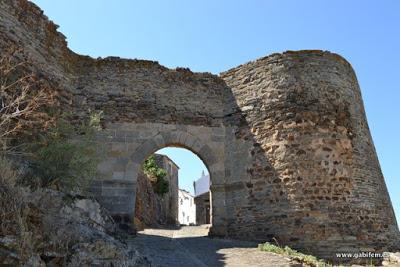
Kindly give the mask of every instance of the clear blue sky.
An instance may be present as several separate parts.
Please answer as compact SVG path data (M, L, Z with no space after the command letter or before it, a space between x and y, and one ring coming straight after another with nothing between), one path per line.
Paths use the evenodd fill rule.
M196 1L180 0L139 1L129 0L110 1L102 0L34 0L50 18L60 25L60 31L67 36L70 48L76 52L96 57L115 56L155 60L170 68L178 66L188 67L194 71L205 71L216 73L268 54L287 50L310 49L320 49L332 51L342 55L352 64L357 74L362 91L369 123L382 168L399 221L400 217L400 85L400 1L396 0L370 1L366 0L340 0L332 1L310 0L297 1L281 0L256 0L250 1L206 0ZM194 168L194 173L186 175L190 177L199 177L198 169Z

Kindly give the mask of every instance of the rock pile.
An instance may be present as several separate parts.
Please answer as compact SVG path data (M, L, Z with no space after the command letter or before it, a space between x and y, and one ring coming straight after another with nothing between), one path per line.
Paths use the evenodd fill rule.
M30 255L22 255L20 248L21 236L0 236L0 265L19 266L17 265L33 266L149 266L149 262L136 251L128 247L124 242L113 237L115 233L115 225L107 214L96 201L78 196L74 196L47 189L43 189L32 192L24 192L23 198L26 203L28 218L29 229L24 235L26 239L31 238L32 242L25 242L29 246Z

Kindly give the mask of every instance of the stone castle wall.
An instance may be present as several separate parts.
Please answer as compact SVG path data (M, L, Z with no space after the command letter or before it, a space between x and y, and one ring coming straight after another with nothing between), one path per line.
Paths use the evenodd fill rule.
M146 228L151 227L159 227L159 219L158 208L157 197L153 189L151 182L148 178L142 171L138 172L136 186L135 203L135 207L134 222L136 231L140 231Z
M193 73L186 69L171 70L151 61L111 58L93 59L75 54L68 49L64 38L35 5L23 0L0 1L0 52L13 45L21 47L36 71L52 83L59 92L63 109L73 110L78 119L93 110L102 110L104 114L104 130L97 139L108 147L108 157L99 167L99 176L91 189L105 208L112 211L123 225L131 226L134 213L136 181L141 163L151 154L165 146L185 147L197 154L208 167L212 183L211 188L212 235L265 241L274 238L285 244L329 258L337 250L387 249L400 241L399 232L366 120L360 91L353 69L342 57L331 53L319 51L301 51L276 54L239 66L218 76L205 73Z
M278 237L281 242L328 257L332 251L351 251L360 247L372 249L388 245L387 241L396 239L398 232L394 214L369 131L357 79L350 65L343 58L331 53L319 51L300 51L273 55L235 68L221 75L233 92L237 105L241 108L245 122L235 130L236 139L248 140L251 156L246 167L247 174L241 196L230 210L235 213L237 219L227 226L230 235L241 237L251 235L253 239ZM250 233L244 230L249 228L255 229ZM226 199L232 198L227 194Z
M168 156L160 154L154 154L157 165L158 166L168 172L164 179L168 182L168 191L164 195L159 197L161 201L161 218L160 222L165 225L179 225L178 216L178 189L179 191L178 172L179 168ZM140 191L138 187L137 192Z
M155 159L157 166L165 170L167 174L164 179L168 182L168 192L161 196L154 191L153 181L141 170L138 172L136 185L135 200L135 225L137 230L141 230L147 227L160 227L160 225L164 225L175 226L179 224L178 219L178 166L176 166L174 162L164 155L158 154L154 154Z
M148 176L141 170L137 174L137 179L135 197L135 224L136 230L142 230L149 227L160 227L161 225L168 226L175 226L179 224L178 219L178 183L177 176L174 176L170 173L164 178L169 181L169 192L162 196L157 195L154 191L153 185ZM159 166L167 170L163 164L164 162L157 166ZM164 158L160 158L161 160L164 161Z

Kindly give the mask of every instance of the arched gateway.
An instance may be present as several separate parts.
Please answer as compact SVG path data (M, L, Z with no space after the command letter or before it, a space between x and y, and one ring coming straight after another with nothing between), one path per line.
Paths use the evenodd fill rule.
M99 168L102 174L93 187L98 200L112 212L122 227L132 226L137 173L143 161L158 149L168 146L177 146L187 148L199 156L209 168L212 182L212 222L211 235L262 241L277 239L281 243L312 252L325 258L334 257L332 251L385 249L395 246L398 239L398 230L393 211L368 128L360 92L355 75L350 65L342 58L334 54L318 51L300 51L273 55L238 67L216 77L208 74L196 74L183 70L174 71L163 69L160 74L153 70L147 74L152 82L160 85L142 86L141 67L129 72L125 69L117 76L105 79L111 89L120 82L122 76L130 89L120 97L131 100L116 104L109 116L122 116L124 122L116 122L114 118L107 118L106 129L98 139L109 144L109 157ZM126 116L122 111L128 108L136 117ZM108 105L111 97L107 96L102 105ZM87 90L96 90L94 82ZM165 76L170 75L174 78L171 83ZM98 76L101 69L95 69ZM137 95L131 99L130 94Z
M79 117L87 114L88 110L100 110L104 112L105 129L97 139L108 147L107 159L98 166L100 174L92 187L92 191L101 204L112 213L121 226L132 226L135 203L135 190L138 168L144 159L159 148L172 145L185 147L196 153L209 168L212 181L212 234L236 238L266 241L275 238L281 243L331 259L336 251L386 250L400 246L399 231L368 127L360 91L355 74L348 62L338 55L321 51L301 51L276 54L239 66L217 76L207 73L193 73L187 69L167 69L156 62L115 58L95 59L78 55L68 49L64 38L35 5L23 0L0 1L0 33L0 52L18 44L29 58L33 68L58 89L62 107Z
M137 177L139 170L145 159L158 150L162 148L170 146L186 148L196 154L204 163L207 167L211 177L212 185L211 189L213 198L212 215L213 226L211 231L213 235L226 236L225 211L225 199L224 192L218 189L225 184L224 160L224 144L222 136L224 132L223 128L159 124L128 124L113 125L119 130L123 132L123 137L114 141L111 136L104 137L112 140L114 144L112 155L100 166L100 170L105 174L112 169L112 174L115 179L109 180L96 181L93 188L100 195L96 196L107 206L117 219L122 227L128 228L133 226L132 221L135 205L133 197L136 195L136 187ZM148 132L147 136L137 141L131 137L143 135L142 131ZM104 184L107 184L111 195L104 194ZM115 170L114 167L120 163L116 162L120 162L122 168ZM128 155L128 157L121 157L121 155ZM111 176L111 171L107 174Z

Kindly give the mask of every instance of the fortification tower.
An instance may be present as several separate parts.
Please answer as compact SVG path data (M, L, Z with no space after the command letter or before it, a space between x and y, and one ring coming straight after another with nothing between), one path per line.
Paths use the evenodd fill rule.
M243 196L238 203L233 203L230 209L237 219L228 225L229 235L249 235L256 240L275 237L282 242L330 258L335 251L385 250L400 240L398 228L366 119L360 90L354 71L348 62L338 55L321 51L291 51L281 54L276 54L245 64L221 74L221 76L232 90L234 97L231 104L231 111L240 110L241 114L234 119L230 118L227 123L231 125L236 125L233 140L246 140L251 143L250 150L251 157L248 161ZM230 199L230 193L225 198Z

